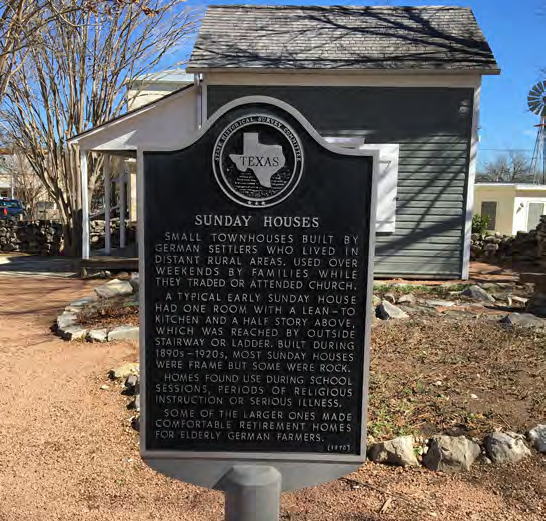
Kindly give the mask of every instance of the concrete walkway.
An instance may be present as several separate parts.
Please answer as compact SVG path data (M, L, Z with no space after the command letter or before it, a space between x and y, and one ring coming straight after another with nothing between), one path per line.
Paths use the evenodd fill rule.
M0 254L0 277L5 276L15 276L19 277L32 276L63 277L75 277L76 272L72 267L73 263L73 259L60 257L45 257L21 254Z

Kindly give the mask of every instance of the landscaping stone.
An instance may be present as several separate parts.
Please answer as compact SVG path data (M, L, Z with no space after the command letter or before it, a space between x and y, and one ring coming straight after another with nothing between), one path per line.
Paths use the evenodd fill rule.
M434 299L432 300L426 300L425 302L427 306L432 307L451 307L455 305L455 302L451 301Z
M523 304L523 305L527 304L527 303L529 299L527 298L521 297L514 295L510 295L511 300L516 303Z
M87 336L87 340L91 342L106 342L108 338L108 334L107 329L93 329L88 332Z
M63 313L57 317L56 323L59 330L63 330L70 326L74 326L77 322L77 315L73 313Z
M396 302L396 296L391 292L389 292L384 294L383 298L393 304L397 303Z
M128 395L139 395L139 376L135 374L130 374L126 379L124 385L125 389L123 394Z
M82 310L81 306L70 306L70 305L65 307L63 313L77 314L78 313Z
M539 452L546 453L546 424L539 424L538 426L532 429L527 433L527 437L532 446Z
M139 326L119 326L112 330L108 334L108 341L117 340L139 340Z
M423 464L431 470L451 473L468 470L481 453L480 446L476 443L463 436L454 436L441 435L431 438L427 452L423 457Z
M109 298L117 296L127 295L133 293L133 288L128 281L122 281L118 279L113 279L107 283L96 287L94 290L100 298Z
M402 295L398 300L399 305L400 304L404 304L413 305L415 304L417 300L414 294L409 293L409 294Z
M139 373L139 363L126 363L116 368L111 369L108 373L109 378L115 380L120 379L124 379L133 374L136 375Z
M409 318L409 315L395 305L384 299L377 308L377 316L383 320L394 319L405 319Z
M495 300L489 293L480 287L476 285L472 285L464 290L461 295L477 300L494 303Z
M377 307L381 302L381 299L375 295L372 295L372 303L373 307Z
M94 295L86 297L84 297L73 301L68 304L69 306L76 307L82 307L87 304L89 304L97 300L98 297Z
M135 396L134 400L133 400L127 405L127 409L133 410L140 411L140 396L139 394Z
M369 451L369 456L370 460L379 463L401 466L419 466L419 463L414 452L413 446L414 440L412 436L401 436L387 441L374 444Z
M81 340L86 338L87 333L86 329L78 325L72 325L62 329L61 336L66 339L71 341L76 340Z
M508 315L500 320L500 322L509 326L513 327L536 328L546 327L546 320L540 318L533 315L529 313L521 313L513 312Z
M515 463L531 455L531 452L525 444L522 436L518 434L510 432L496 432L485 437L485 447L487 455L494 463Z
M135 431L139 432L140 430L140 416L135 416L130 420L131 422L131 426Z
M137 291L139 287L139 273L137 272L132 272L130 276L130 280L129 281L135 291Z

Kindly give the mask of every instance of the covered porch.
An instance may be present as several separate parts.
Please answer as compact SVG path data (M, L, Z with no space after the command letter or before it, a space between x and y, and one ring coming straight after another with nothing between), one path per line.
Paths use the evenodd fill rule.
M138 270L138 228L141 215L141 202L145 196L140 188L143 174L143 152L147 150L176 149L188 135L195 132L201 124L201 85L197 82L148 104L72 138L68 143L80 149L80 169L82 192L82 251L78 266L82 270ZM92 208L89 190L89 154L102 155L102 175L100 179L102 195L102 205Z

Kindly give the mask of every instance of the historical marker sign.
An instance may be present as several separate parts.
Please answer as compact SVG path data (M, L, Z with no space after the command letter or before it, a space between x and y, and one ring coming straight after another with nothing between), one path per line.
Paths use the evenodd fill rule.
M286 111L272 105L241 106L225 113L192 144L177 152L144 152L144 330L145 400L143 405L142 456L156 468L189 481L211 486L234 461L261 461L281 468L286 487L307 485L344 471L364 460L364 410L369 311L370 236L373 231L373 157L358 151L335 149L321 140L294 111ZM307 476L301 473L301 462L330 469ZM289 478L291 465L299 465L298 478Z

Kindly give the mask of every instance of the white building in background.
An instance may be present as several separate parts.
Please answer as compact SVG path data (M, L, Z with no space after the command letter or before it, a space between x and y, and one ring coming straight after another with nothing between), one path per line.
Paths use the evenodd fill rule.
M540 216L546 214L546 185L507 183L476 183L474 188L475 214L483 216L487 215L490 219L488 228L499 232L505 235L514 235L519 231L526 232L533 229L538 225Z
M179 70L166 71L138 76L131 80L127 85L127 89L128 111L130 111L157 100L181 88L194 83L194 75L186 73L185 69L177 69Z
M13 176L5 172L5 164L6 158L10 156L10 152L4 149L0 149L0 197L13 197Z

